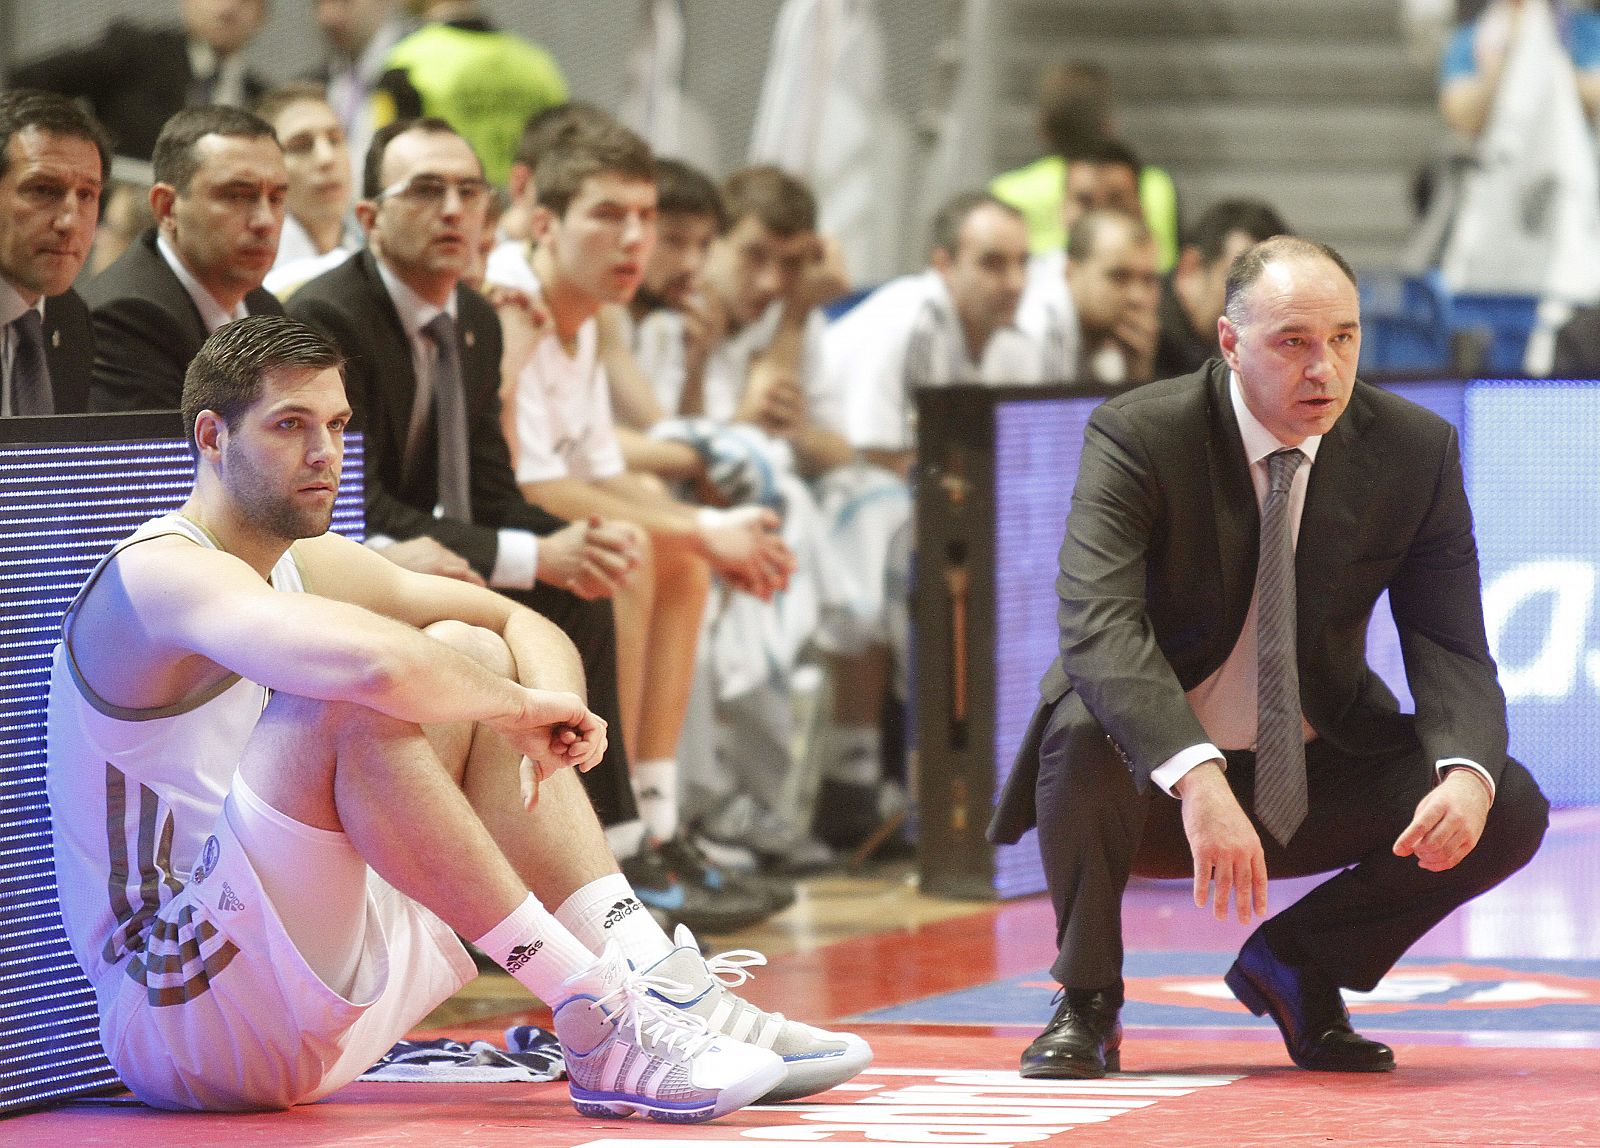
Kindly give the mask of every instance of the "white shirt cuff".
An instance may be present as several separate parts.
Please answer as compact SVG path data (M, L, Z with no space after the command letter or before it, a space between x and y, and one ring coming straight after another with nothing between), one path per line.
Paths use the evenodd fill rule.
M1482 766L1472 760L1463 758L1445 758L1435 762L1436 781L1442 781L1448 772L1455 768L1465 768L1471 770L1480 777L1488 788L1492 802L1496 793L1496 788L1494 780Z
M498 544L495 562L489 580L490 586L499 589L532 590L535 584L537 568L537 536L528 531L517 529L501 529L497 531Z
M1215 760L1223 763L1223 769L1227 767L1221 750L1211 743L1201 743L1180 751L1152 772L1152 781L1170 796L1178 796L1173 788L1188 772L1205 762Z
M369 548L380 551L397 542L393 537L382 534L369 534L363 540L363 544Z

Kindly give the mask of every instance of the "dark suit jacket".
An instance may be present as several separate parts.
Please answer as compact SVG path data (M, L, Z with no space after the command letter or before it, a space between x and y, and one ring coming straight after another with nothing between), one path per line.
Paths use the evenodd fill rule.
M122 21L112 23L101 40L89 45L67 49L17 66L9 76L9 86L38 88L86 100L111 137L115 152L149 161L161 128L170 117L189 102L192 75L185 32L179 28L153 28ZM247 72L244 82L247 103L253 104L267 89L263 81Z
M88 409L95 343L89 310L76 291L70 289L61 295L46 298L43 316L43 333L46 361L50 376L56 414L85 413Z
M1061 654L1041 682L1042 713L1073 692L1082 703L1080 735L1109 736L1143 790L1153 770L1182 749L1209 740L1183 695L1223 664L1242 628L1253 592L1260 517L1228 388L1227 366L1215 359L1199 372L1127 392L1103 403L1091 417L1063 546L1058 583ZM1427 758L1469 757L1498 779L1507 753L1505 706L1483 627L1477 556L1454 429L1438 417L1392 394L1358 381L1348 409L1322 442L1312 470L1296 550L1299 670L1303 711L1319 736L1344 753L1363 756L1402 752L1420 745ZM1373 604L1388 589L1416 707L1415 719L1400 714L1394 696L1365 662L1365 634ZM989 830L993 840L1011 842L1033 824L1041 720L1035 721Z
M438 500L438 454L436 433L430 418L416 464L408 472L402 461L417 386L409 340L370 251L365 250L298 289L290 299L290 314L327 334L347 356L346 387L353 412L352 429L364 432L367 530L403 540L427 534L465 558L486 578L493 567L498 547L497 528L504 526L548 533L565 523L524 501L517 485L500 423L499 384L501 333L495 312L481 296L464 287L457 288L459 356L468 405L472 522L437 518L431 513Z
M148 228L112 265L86 285L83 294L92 314L96 346L90 409L97 411L167 410L179 408L185 371L207 336L201 313L156 246L157 230ZM271 293L259 288L245 296L246 310L251 314L283 314L282 307Z

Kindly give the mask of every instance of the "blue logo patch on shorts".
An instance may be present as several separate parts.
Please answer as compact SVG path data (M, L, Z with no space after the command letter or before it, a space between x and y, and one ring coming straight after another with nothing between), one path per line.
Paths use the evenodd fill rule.
M202 883L216 867L220 857L220 844L217 836L211 835L206 841L202 849L201 855L193 870L191 881L196 884Z

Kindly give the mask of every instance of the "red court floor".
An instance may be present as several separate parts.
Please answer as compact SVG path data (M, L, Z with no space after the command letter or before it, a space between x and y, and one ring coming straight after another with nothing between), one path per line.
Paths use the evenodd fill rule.
M1016 1055L1049 1015L1050 912L1040 897L997 906L948 906L927 914L878 913L885 926L825 944L805 930L746 989L756 1003L824 1023L842 1020L875 1044L875 1065L849 1085L799 1103L748 1109L711 1124L683 1127L577 1117L559 1084L356 1084L323 1102L284 1113L219 1117L156 1113L123 1099L86 1102L0 1121L0 1145L435 1145L601 1148L642 1141L669 1148L733 1144L1156 1146L1492 1146L1600 1148L1600 809L1558 811L1545 847L1528 869L1436 928L1375 993L1351 999L1357 1026L1395 1046L1400 1067L1393 1075L1362 1077L1305 1073L1289 1065L1274 1028L1244 1011L1218 986L1245 928L1194 910L1184 883L1141 884L1128 901L1129 999L1123 1073L1101 1082L1028 1083L1015 1075ZM490 993L451 1028L416 1034L495 1038L507 1023L548 1020L547 1013ZM1287 882L1272 893L1280 904L1296 890ZM806 920L809 892L789 914Z

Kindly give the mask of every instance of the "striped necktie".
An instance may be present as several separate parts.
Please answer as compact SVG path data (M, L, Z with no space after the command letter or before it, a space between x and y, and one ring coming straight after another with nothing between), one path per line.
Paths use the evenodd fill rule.
M1296 653L1297 620L1294 551L1289 512L1290 490L1295 472L1306 457L1299 449L1286 449L1268 457L1269 488L1261 516L1260 551L1256 584L1258 676L1255 807L1260 822L1280 844L1287 844L1305 818L1308 808L1305 755Z

